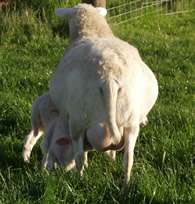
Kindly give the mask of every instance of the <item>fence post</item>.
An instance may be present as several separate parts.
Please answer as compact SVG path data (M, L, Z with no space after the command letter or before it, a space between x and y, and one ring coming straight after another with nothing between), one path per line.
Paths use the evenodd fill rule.
M106 8L106 0L82 0L82 3L86 3L91 4L95 7L101 7Z

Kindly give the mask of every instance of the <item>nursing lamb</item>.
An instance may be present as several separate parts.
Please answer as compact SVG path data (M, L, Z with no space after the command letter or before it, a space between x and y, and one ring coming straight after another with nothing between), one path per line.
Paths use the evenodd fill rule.
M31 124L32 128L30 132L25 138L22 155L25 162L29 162L31 152L38 139L40 138L43 133L43 132L50 122L55 118L59 116L59 111L52 101L50 96L48 92L39 97L35 100L32 106L31 113Z
M75 167L74 152L73 153L72 141L69 134L68 125L67 121L61 116L60 116L56 118L47 126L44 137L41 143L41 149L44 156L43 157L42 164L42 168L48 170L53 170L54 168L54 163L56 160L60 167L65 167L67 171Z
M153 73L142 60L136 48L121 40L115 37L112 32L104 17L100 15L97 9L90 5L85 4L81 4L71 8L57 9L56 14L62 17L68 16L70 19L70 46L58 66L51 79L49 92L53 101L60 110L63 115L69 122L69 130L71 135L77 170L82 174L83 170L83 161L85 149L89 147L101 152L109 150L119 150L125 147L124 158L124 168L125 172L124 183L126 187L130 179L130 174L133 163L134 148L139 131L139 125L145 121L147 115L156 101L158 93L158 86L157 81Z

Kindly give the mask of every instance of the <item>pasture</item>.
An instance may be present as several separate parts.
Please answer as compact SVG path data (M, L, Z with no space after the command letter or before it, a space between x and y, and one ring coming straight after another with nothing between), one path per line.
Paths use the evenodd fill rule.
M147 16L138 20L119 25L111 25L115 35L138 48L142 58L155 74L159 84L159 97L154 107L148 116L149 124L141 130L135 148L135 158L131 176L129 195L125 197L121 190L124 172L123 165L123 150L117 153L116 162L111 162L101 153L89 152L89 167L85 169L84 176L80 178L75 170L68 172L58 169L53 172L45 172L41 170L41 163L42 155L39 145L40 141L36 145L32 152L30 164L25 164L21 156L24 137L30 130L30 112L33 101L48 90L50 78L61 58L69 42L68 35L68 21L60 19L51 12L51 8L40 10L27 6L23 8L13 8L9 10L0 9L0 204L11 203L118 203L195 203L194 182L194 147L193 143L195 118L194 104L195 96L195 67L195 12L166 16Z

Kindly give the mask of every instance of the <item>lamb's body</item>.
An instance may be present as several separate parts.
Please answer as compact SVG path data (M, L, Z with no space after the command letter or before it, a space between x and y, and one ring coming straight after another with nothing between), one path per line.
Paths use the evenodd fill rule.
M49 170L53 170L54 168L54 163L56 160L60 167L65 167L67 171L75 167L74 153L73 151L72 142L68 129L68 124L66 120L61 116L60 116L56 118L47 126L44 137L41 143L41 147L43 155L42 166L45 169Z
M120 40L113 36L104 18L100 16L92 6L84 5L80 5L74 8L70 21L70 37L72 43L64 57L61 61L51 80L50 88L50 92L52 99L62 113L69 121L69 127L75 153L76 167L80 172L82 169L82 160L85 147L84 141L87 140L90 147L98 151L117 150L125 147L124 163L125 169L125 184L129 182L130 173L133 162L133 153L135 144L139 131L139 124L145 120L148 113L154 104L158 94L158 87L156 79L154 75L141 59L137 49L125 42ZM96 28L105 28L104 35L100 35ZM91 21L86 23L86 19ZM79 33L76 37L74 33ZM100 26L97 22L101 22Z
M23 149L23 158L25 162L29 162L31 152L38 139L40 138L43 133L43 132L50 122L55 118L59 116L59 111L52 101L50 96L48 92L39 97L35 100L32 106L31 113L31 124L32 128L30 132L25 138Z

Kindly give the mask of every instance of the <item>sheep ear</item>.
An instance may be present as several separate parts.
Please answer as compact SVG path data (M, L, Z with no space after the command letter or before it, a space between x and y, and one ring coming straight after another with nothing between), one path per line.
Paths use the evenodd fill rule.
M96 8L98 11L102 16L106 16L107 14L107 10L105 8L101 7L96 7Z
M60 17L72 17L74 15L75 11L75 9L73 8L59 8L55 10L56 15Z

